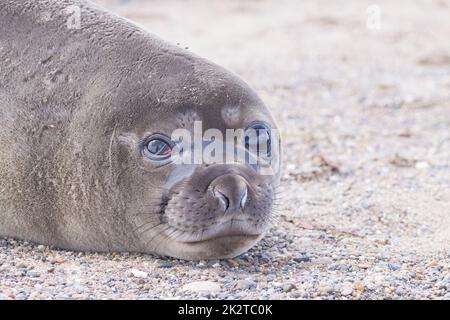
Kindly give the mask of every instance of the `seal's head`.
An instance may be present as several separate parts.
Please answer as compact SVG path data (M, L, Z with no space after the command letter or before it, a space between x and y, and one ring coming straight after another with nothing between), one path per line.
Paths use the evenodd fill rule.
M132 234L137 240L137 250L186 259L209 259L233 257L246 251L261 238L271 222L279 179L278 173L280 154L276 125L264 104L246 84L229 72L203 59L184 54L184 56L172 56L161 64L161 69L141 70L121 84L115 103L118 107L112 120L115 126L111 143L117 138L117 151L114 163L116 175L114 182L119 191L117 195L124 204L124 216L133 227Z
M7 1L6 10L1 9L3 27L0 37L8 45L0 54L1 86L7 85L0 95L0 140L7 146L0 153L0 235L15 237L68 249L103 251L137 251L193 259L232 257L248 249L262 236L270 221L278 182L279 153L274 121L263 103L245 83L223 68L156 37L128 21L97 8L84 1L28 1L26 6L20 1ZM84 17L79 27L67 28L67 16L64 11L69 2L80 6ZM51 21L40 22L33 17L51 12ZM231 140L227 135L229 129L240 130L245 134L233 132ZM12 29L3 36L3 29Z

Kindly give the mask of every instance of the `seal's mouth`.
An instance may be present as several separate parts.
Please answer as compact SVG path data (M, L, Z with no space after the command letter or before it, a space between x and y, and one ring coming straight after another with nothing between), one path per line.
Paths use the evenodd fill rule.
M234 251L260 239L273 224L274 218L275 203L277 192L274 178L260 175L251 168L245 165L236 164L232 166L228 165L214 165L206 167L198 167L190 175L173 184L166 185L166 190L163 194L160 205L160 232L164 239L164 243L172 242L176 245L185 245L192 249L199 244L209 247L216 245L224 246L221 250L230 251L229 246L234 245L239 246Z
M230 217L232 218L224 219L206 228L195 230L183 230L173 226L169 225L169 229L166 231L166 235L172 239L180 242L191 243L206 241L218 238L233 237L239 236L246 237L258 237L263 234L266 228L259 223L257 223L246 217Z

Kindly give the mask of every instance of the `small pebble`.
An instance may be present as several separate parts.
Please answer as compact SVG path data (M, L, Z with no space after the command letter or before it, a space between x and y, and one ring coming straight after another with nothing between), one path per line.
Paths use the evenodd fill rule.
M166 261L163 261L159 263L158 266L160 268L172 268L173 266L170 262Z
M346 296L351 295L353 293L353 289L351 285L352 284L344 284L341 289L340 291L341 295Z
M254 287L256 287L256 282L250 279L245 279L243 280L239 280L236 285L236 287L237 289L246 290L250 289Z
M291 283L287 283L289 284L284 284L282 287L283 292L286 292L287 293L291 291L297 287L293 284Z
M137 269L131 269L128 271L129 275L130 275L137 278L146 278L148 275L148 273Z
M182 290L186 291L197 292L218 292L221 290L221 286L218 283L210 281L195 281L197 282L193 282L185 284L182 288Z
M41 275L37 272L33 270L29 271L26 274L28 277L35 278L40 276Z

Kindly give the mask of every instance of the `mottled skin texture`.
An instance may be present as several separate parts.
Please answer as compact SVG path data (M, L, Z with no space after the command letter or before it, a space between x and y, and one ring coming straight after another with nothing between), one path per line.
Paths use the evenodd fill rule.
M178 127L191 128L192 116L203 121L203 128L242 128L255 119L263 121L275 128L273 120L265 106L250 88L234 75L220 67L185 50L161 40L129 22L84 1L15 1L1 0L0 5L0 152L0 236L13 237L68 249L102 251L136 251L193 259L232 257L245 251L261 238L271 214L278 176L262 176L245 165L217 165L196 167L189 176L178 178L167 188L168 177L176 165L156 167L142 156L139 143L154 131L169 134ZM180 242L180 234L171 231L170 221L183 229L208 228L222 213L217 198L212 197L209 187L216 178L227 174L243 177L248 185L249 199L242 215L250 225L251 232L233 232L195 242ZM66 7L74 4L81 7L81 29L68 29ZM225 181L221 188L231 188L233 180ZM230 108L232 116L223 116Z

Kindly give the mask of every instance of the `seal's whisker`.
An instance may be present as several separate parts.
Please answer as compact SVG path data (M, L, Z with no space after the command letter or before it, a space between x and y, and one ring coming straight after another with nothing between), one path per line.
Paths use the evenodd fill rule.
M187 232L179 229L173 228L171 228L170 232L166 233L167 237L170 238L176 239L180 236L181 236ZM179 233L180 235L178 236L175 234Z
M146 248L151 242L153 242L154 239L159 236L163 233L169 229L170 229L171 226L169 225L167 225L163 227L162 230L161 230L156 234L149 240L145 243ZM161 224L157 225L159 226L163 224L162 222ZM156 225L155 227L157 227Z
M169 226L169 228L165 230L165 233L161 239L157 244L155 248L157 248L154 250L159 250L161 243L166 240L169 239L174 239L178 241L182 241L184 240L179 238L188 233L190 232L186 231ZM179 233L179 235L176 234Z
M158 224L161 223L159 219L156 222L155 219L150 220L152 221L146 221L132 230L132 233L138 232L137 231L145 226L149 226L147 225L154 223Z
M157 223L157 224L150 227L140 232L139 235L143 235L143 234L147 233L155 228L156 228L164 224L163 222L161 222Z
M142 212L131 214L127 214L131 217L135 217L144 215L153 216L159 216L162 214L159 212L154 212L144 211L146 212ZM153 206L156 207L161 207L159 206Z

